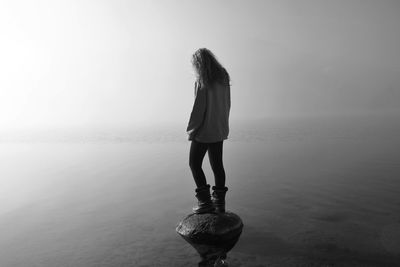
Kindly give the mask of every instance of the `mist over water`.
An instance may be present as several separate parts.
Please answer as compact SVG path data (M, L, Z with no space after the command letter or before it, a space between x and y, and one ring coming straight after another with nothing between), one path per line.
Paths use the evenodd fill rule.
M227 209L239 214L245 225L240 240L228 256L229 266L400 266L400 165L400 52L400 1L319 1L311 0L263 1L210 0L200 1L73 1L0 1L0 267L192 266L197 266L198 254L175 233L176 223L190 212L195 203L193 179L189 167L189 143L185 132L189 113L193 106L195 78L190 61L193 52L202 46L212 50L231 76L232 109L230 115L230 134L224 145L224 163L227 176ZM203 164L209 184L213 184L213 177L207 155Z
M3 132L0 138L0 184L0 266L195 266L198 261L196 253L175 234L175 224L190 211L195 202L194 185L188 164L189 143L186 139L184 128L173 125L128 129L78 129L67 132L58 130L8 135ZM295 263L318 264L338 263L344 266L394 266L400 262L400 218L397 213L400 202L400 163L400 128L396 117L362 117L268 119L249 121L232 121L230 138L224 142L224 162L229 190L227 196L227 209L241 215L245 225L243 234L237 245L228 256L232 266L288 266ZM202 163L209 183L214 183L207 155Z

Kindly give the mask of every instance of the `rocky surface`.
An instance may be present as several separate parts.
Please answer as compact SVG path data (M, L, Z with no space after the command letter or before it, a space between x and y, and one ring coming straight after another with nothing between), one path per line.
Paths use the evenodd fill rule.
M243 222L239 216L231 212L227 212L223 213L190 214L189 214L176 226L176 232L180 235L197 250L203 260L202 263L206 266L211 263L226 258L226 253L234 247L240 236L243 228Z

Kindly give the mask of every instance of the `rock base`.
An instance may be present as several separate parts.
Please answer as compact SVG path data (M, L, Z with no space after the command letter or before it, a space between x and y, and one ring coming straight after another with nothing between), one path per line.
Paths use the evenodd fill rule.
M189 214L177 225L176 229L177 233L183 237L186 241L194 247L201 256L202 260L199 264L199 266L222 266L227 266L224 260L227 256L228 251L232 249L237 242L241 234L243 227L243 223L239 216L231 212L228 211L224 213Z

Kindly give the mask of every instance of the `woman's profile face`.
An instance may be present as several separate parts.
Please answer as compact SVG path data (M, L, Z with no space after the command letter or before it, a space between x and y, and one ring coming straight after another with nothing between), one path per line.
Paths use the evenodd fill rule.
M195 66L193 65L192 66L192 70L193 74L197 80L198 78L199 80L199 74Z

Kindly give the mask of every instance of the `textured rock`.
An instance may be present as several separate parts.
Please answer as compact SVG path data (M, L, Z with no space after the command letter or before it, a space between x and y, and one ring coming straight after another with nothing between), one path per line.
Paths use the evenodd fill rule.
M203 263L208 262L214 262L219 259L226 259L226 253L234 247L239 238L243 228L243 223L239 216L231 212L226 212L224 213L191 214L187 216L180 222L176 228L177 233L179 234L197 250L203 260ZM205 263L204 266L208 266Z

